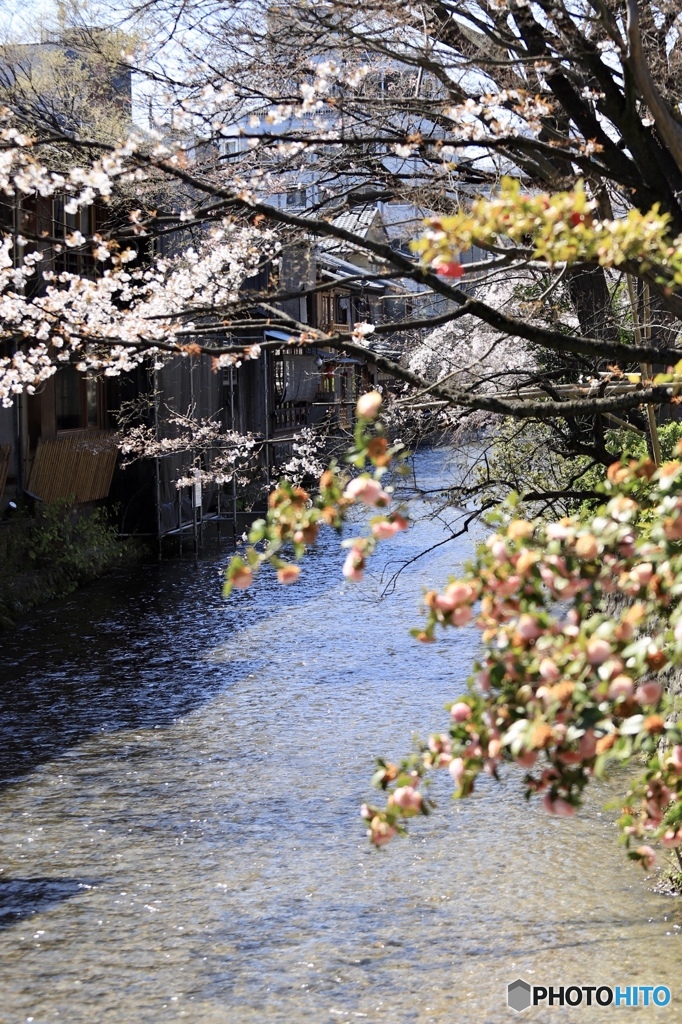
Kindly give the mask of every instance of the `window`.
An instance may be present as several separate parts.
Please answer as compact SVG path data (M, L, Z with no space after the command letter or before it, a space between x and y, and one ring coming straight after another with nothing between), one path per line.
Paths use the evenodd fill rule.
M335 322L339 324L350 324L350 309L351 303L349 297L338 297L337 295L335 306Z
M222 138L219 143L219 149L221 157L230 157L235 155L241 151L241 141L239 137L231 136L230 137Z
M293 208L298 209L306 207L306 187L298 187L286 194L286 204L287 208Z
M81 428L81 385L80 376L73 367L66 367L56 374L56 425L58 431Z
M328 293L321 293L319 296L319 324L323 328L332 321L332 296Z
M278 401L282 401L285 389L285 374L284 361L279 352L276 352L273 364L275 393Z
M282 404L291 402L308 403L313 401L318 390L320 377L319 367L314 357L299 350L299 354L288 353L284 355L276 356L273 365L274 386L277 403Z
M78 230L87 239L93 234L93 207L84 207L74 214L67 213L65 209L65 198L61 196L55 196L52 202L52 231L53 235L63 247L61 252L55 256L55 271L59 273L66 272L76 274L86 274L94 272L94 261L91 255L87 252L86 247L72 248L66 246L65 238Z
M303 184L291 175L289 179L290 184L286 192L282 194L283 201L282 205L286 208L299 209L309 208L318 202L318 189L316 184L310 181L309 176Z
M56 399L56 431L63 431L88 428L97 430L101 425L101 384L93 377L86 377L70 365L59 370L55 377Z
M88 377L85 382L86 396L86 411L87 427L92 429L100 427L100 406L99 395L100 387L98 381L92 377Z

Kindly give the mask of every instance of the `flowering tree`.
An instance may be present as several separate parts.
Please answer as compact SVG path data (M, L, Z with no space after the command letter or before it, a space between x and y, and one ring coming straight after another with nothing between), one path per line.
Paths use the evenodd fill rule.
M19 213L57 196L70 218L97 207L98 228L74 227L53 239L22 217L6 223L0 258L0 401L33 390L65 363L111 376L148 361L209 353L216 369L262 356L265 328L282 328L301 345L320 344L365 359L445 410L480 411L561 426L565 452L610 467L600 510L549 522L508 509L466 576L425 597L426 621L416 638L428 643L440 628L478 625L484 652L468 693L452 704L449 730L436 733L400 765L380 764L374 781L388 793L386 806L364 808L372 842L381 846L430 805L418 783L429 769L448 767L460 797L469 794L481 770L496 774L504 761L519 763L551 814L573 814L585 785L612 760L646 756L646 773L627 796L621 828L631 856L649 865L655 840L677 849L682 834L682 738L665 695L665 673L682 659L679 600L682 530L681 462L618 464L623 436L606 425L645 431L655 456L654 406L674 409L679 399L682 351L676 339L682 310L682 145L679 122L680 15L674 3L429 0L417 5L371 0L291 3L285 10L252 0L215 5L211 0L139 0L123 19L147 18L148 43L136 49L120 37L119 66L135 74L149 103L146 123L132 110L112 135L82 116L27 103L24 78L6 81L0 137L0 191ZM249 547L229 565L226 589L246 587L267 561L284 584L297 581L304 551L324 526L339 528L354 503L372 509L367 531L347 542L344 576L358 582L375 547L409 526L409 509L394 505L388 472L400 470L402 449L391 443L378 418L381 396L371 392L360 400L349 475L334 463L322 473L317 495L286 478L271 494L268 514L252 526ZM358 263L342 269L342 281L408 282L414 294L439 300L437 313L417 301L404 316L331 326L291 310L320 286L279 276L281 254L300 244L344 247ZM384 353L379 342L395 332L432 330L467 318L478 320L497 337L534 349L532 361L511 359L496 378L431 376ZM376 202L407 208L405 237L390 240L359 229L352 210ZM510 312L489 298L490 282L521 272L536 282L532 313ZM88 258L87 273L59 271L55 259L67 252ZM139 432L128 440L131 455L157 442ZM263 333L263 345L243 342L244 331ZM212 434L210 425L196 424L197 443ZM174 237L173 255L158 252L165 237ZM91 34L86 44L95 55L104 37ZM307 439L298 461L313 465ZM268 285L252 284L267 263Z
M366 359L448 410L477 410L560 424L563 449L606 466L618 455L618 435L606 434L613 415L637 429L647 429L642 407L671 404L674 392L639 366L677 363L676 322L680 309L675 269L665 251L682 231L682 161L675 118L678 46L676 12L653 4L427 2L419 6L338 0L327 5L291 4L287 11L256 2L215 5L209 0L138 2L118 16L117 58L106 33L80 31L79 46L133 74L148 116L132 103L129 120L107 135L89 121L82 101L76 118L26 95L25 75L0 83L5 101L0 189L23 209L38 200L61 195L70 218L95 206L102 212L97 230L73 229L57 240L26 224L6 227L14 249L7 252L0 315L0 399L37 387L63 362L113 375L139 362L206 351L220 365L258 355L264 346L240 343L240 332L280 327L303 344L320 343ZM407 316L363 321L341 330L292 312L292 304L315 295L317 284L286 282L276 274L281 251L302 241L349 248L362 263L364 281L404 281L440 301L437 317L417 299ZM459 322L466 316L481 321L497 336L532 346L545 358L519 362L493 381L433 379L382 352L382 337ZM522 269L543 283L533 316L510 315L487 298L489 281ZM390 241L359 231L343 213L376 201L406 210L403 236ZM57 272L51 262L60 249L93 260L96 268L80 275ZM405 247L426 213L431 223L421 261ZM266 261L273 270L267 286L244 291L243 284ZM624 273L642 281L633 307L622 299ZM523 184L494 198L503 171ZM159 256L157 240L174 237L176 257ZM458 256L473 243L486 258L464 263ZM552 299L566 293L572 314L562 317ZM645 286L651 308L648 331L635 322L646 306ZM540 193L550 206L544 220L534 205ZM564 217L563 249L552 235ZM619 373L642 372L639 382L622 381ZM585 182L581 200L572 188L579 174Z
M543 806L551 815L573 816L591 779L602 776L611 761L626 762L644 757L646 768L624 797L619 825L631 858L650 868L655 859L654 842L675 850L682 844L682 726L675 721L665 675L682 663L682 460L671 461L658 468L649 459L611 465L598 512L549 522L516 518L513 501L497 515L498 527L481 546L464 576L424 595L426 622L414 633L418 642L433 643L437 630L475 625L481 632L483 651L465 694L451 703L449 728L433 734L398 765L381 760L372 782L388 794L385 807L362 805L371 841L381 847L404 829L404 820L432 808L419 783L431 770L448 768L458 798L469 796L481 771L496 777L506 762L524 768L526 796L543 793ZM366 562L376 545L410 526L405 509L392 507L391 491L384 483L390 467L400 472L402 452L389 446L378 418L382 397L373 392L360 398L355 443L346 461L362 472L351 479L334 467L323 473L317 499L285 482L272 493L267 518L253 523L246 556L235 557L228 568L226 590L251 586L255 570L268 561L284 585L297 581L301 568L284 556L288 548L298 561L324 525L339 529L352 505L359 504L373 511L367 534L343 542L349 550L342 571L347 580L361 581Z
M645 758L646 770L626 794L619 824L631 857L650 867L654 857L651 840L676 850L682 841L682 729L672 713L672 700L665 692L666 673L682 662L682 611L679 600L682 571L682 462L674 460L657 469L650 460L612 465L604 491L604 504L595 514L547 523L514 518L512 509L481 548L465 577L450 582L443 592L426 593L427 621L417 638L429 643L437 628L460 627L473 621L481 631L484 652L467 694L450 705L450 730L435 735L400 766L382 764L375 781L390 793L386 809L363 808L373 842L380 846L400 829L400 819L429 807L416 786L430 769L448 767L459 798L469 795L481 770L495 776L505 760L525 768L526 794L543 793L543 805L550 814L572 816L591 777L603 774L609 762Z
M146 424L137 424L127 427L120 437L119 446L123 456L124 467L141 458L158 458L173 454L189 455L192 463L176 481L177 488L193 486L200 482L203 486L210 483L225 484L235 479L241 485L248 483L256 458L262 446L252 434L241 435L237 432L223 430L221 424L214 420L199 420L190 415L171 414L166 422L173 431L173 436L157 436L157 430Z

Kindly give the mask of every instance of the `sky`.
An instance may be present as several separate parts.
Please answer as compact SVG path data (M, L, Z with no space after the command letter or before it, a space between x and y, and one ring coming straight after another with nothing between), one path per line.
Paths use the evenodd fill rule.
M0 34L5 37L9 36L15 41L27 42L40 40L41 30L54 31L58 28L60 9L66 13L77 9L87 10L89 23L104 23L111 19L106 14L106 4L95 0L87 0L83 2L76 0L0 0Z

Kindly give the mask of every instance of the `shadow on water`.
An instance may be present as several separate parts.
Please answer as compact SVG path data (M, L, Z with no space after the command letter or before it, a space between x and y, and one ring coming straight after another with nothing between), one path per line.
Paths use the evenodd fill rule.
M97 882L90 879L86 881L70 878L30 877L20 878L0 878L0 930L10 928L18 922L35 914L40 913L77 896L92 888Z
M0 789L83 742L88 736L130 729L164 728L212 700L220 690L260 669L260 663L247 657L210 659L209 654L217 648L231 649L235 635L283 611L308 602L332 586L338 586L343 555L337 538L327 531L306 558L305 585L292 588L279 586L266 566L253 590L235 593L228 602L221 597L223 574L231 550L211 544L198 562L181 559L147 563L109 576L37 610L14 630L0 634ZM376 594L362 592L357 598L375 604ZM436 480L441 483L442 455L438 455ZM422 462L429 468L431 460L422 453Z
M143 565L99 581L37 610L12 632L0 634L0 788L84 741L89 735L128 729L164 728L211 700L222 688L258 669L260 663L246 659L213 662L206 657L221 639L227 644L232 636L282 607L305 601L325 584L312 573L305 589L280 588L265 572L257 593L241 592L227 602L221 597L222 571L214 550L196 564L181 560ZM324 553L313 552L311 562Z

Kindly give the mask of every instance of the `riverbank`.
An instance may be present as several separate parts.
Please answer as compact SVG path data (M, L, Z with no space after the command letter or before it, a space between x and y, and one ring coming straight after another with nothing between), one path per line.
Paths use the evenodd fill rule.
M65 596L80 587L122 566L133 565L144 556L143 546L128 540L120 540L104 508L79 510L63 502L41 507L34 514L20 513L0 526L0 630L15 626L17 618L50 600Z

